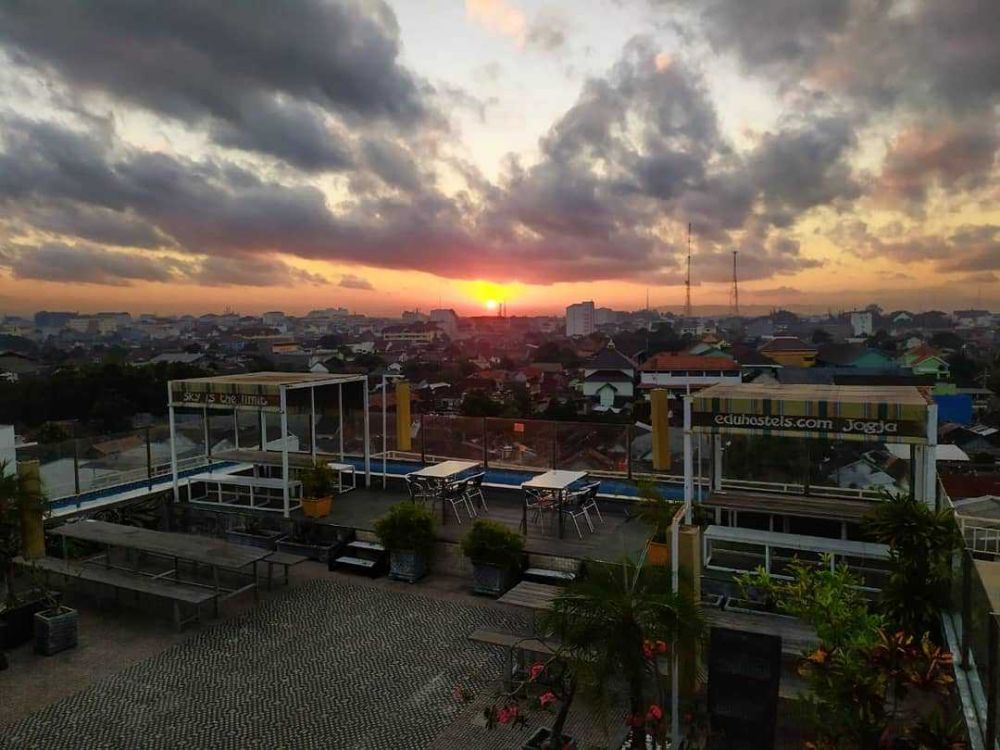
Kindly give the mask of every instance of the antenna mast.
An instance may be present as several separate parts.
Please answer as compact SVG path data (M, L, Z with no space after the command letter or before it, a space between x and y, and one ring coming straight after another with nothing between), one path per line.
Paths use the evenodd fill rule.
M685 288L685 303L684 314L686 318L692 318L691 297L691 222L688 223L687 246L686 273Z
M733 276L731 296L732 310L733 316L738 318L740 316L739 305L738 277L737 270L737 263L738 251L733 249Z

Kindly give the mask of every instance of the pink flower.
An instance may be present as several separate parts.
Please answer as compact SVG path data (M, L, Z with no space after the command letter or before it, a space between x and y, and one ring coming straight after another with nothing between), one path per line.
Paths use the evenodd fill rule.
M668 650L668 646L663 640L658 640L655 644L657 654L666 654Z
M644 657L648 660L652 659L654 654L653 650L653 646L651 642L647 640L644 640L642 646L642 652Z
M547 691L539 696L539 705L543 708L557 700L556 695L551 691Z
M498 722L502 724L507 724L513 721L518 715L518 709L516 705L509 705L498 710L497 717Z
M540 662L536 662L529 667L528 672L528 677L529 681L533 681L537 679L544 671L545 667L544 663Z
M652 722L657 722L661 720L663 716L663 712L661 708L656 704L652 704L649 708L647 713L646 720Z

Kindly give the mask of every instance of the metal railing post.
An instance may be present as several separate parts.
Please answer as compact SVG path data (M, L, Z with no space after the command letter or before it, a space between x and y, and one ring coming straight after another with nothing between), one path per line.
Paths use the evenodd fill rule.
M151 456L151 444L150 429L148 426L145 430L145 437L146 459L147 469L148 489L152 492L153 478L153 470Z
M425 428L424 415L422 412L419 416L420 450L420 455L421 465L426 464Z
M633 478L633 462L632 453L633 431L633 425L628 423L626 430L626 464L627 478L630 482Z
M488 418L483 416L482 421L482 460L484 469L488 468Z

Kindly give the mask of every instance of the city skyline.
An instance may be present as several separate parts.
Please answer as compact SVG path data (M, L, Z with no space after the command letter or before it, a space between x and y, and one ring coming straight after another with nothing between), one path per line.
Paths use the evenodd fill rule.
M892 309L1000 308L998 184L996 5L976 2L888 4L858 0L795 5L769 0L750 12L737 0L560 1L490 0L427 3L297 0L281 6L216 8L193 5L17 3L0 8L0 310L22 314L39 309L193 312L281 309L296 314L333 304L375 316L440 306L487 315L502 301L511 315L560 314L568 304L589 298L614 309L642 309L648 290L653 308L682 309L688 226L692 227L692 300L695 310L728 308L732 249L740 252L741 308L754 309L845 310L875 302Z

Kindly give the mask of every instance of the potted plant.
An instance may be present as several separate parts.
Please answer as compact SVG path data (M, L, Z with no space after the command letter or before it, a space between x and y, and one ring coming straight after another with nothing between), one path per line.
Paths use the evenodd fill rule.
M325 463L317 461L299 473L299 478L302 483L302 511L307 517L320 518L327 516L330 512L332 503L332 497L335 485L335 472Z
M646 564L654 566L667 566L670 562L670 530L679 505L666 500L654 482L650 480L642 480L637 483L640 502L638 515L642 521L652 527L653 531L647 543Z
M463 553L472 561L474 576L474 592L498 596L504 593L513 583L516 575L522 566L524 541L522 537L499 522L483 519L476 521L461 542Z
M35 651L40 654L49 656L76 646L78 641L78 635L79 615L77 610L63 605L54 597L48 595L46 603L46 608L34 614L34 625Z
M46 510L46 502L39 485L37 474L13 472L7 462L0 462L0 565L2 572L0 583L0 631L1 637L0 648L13 648L32 639L35 612L46 608L47 595L43 588L34 586L22 591L17 591L15 581L15 559L24 552L24 539L22 526L26 517L39 518Z
M277 541L284 535L280 530L265 529L259 518L252 516L246 516L238 527L226 530L226 539L231 542L264 549L275 550Z
M384 547L390 551L390 568L389 575L392 579L412 582L418 580L425 574L435 539L433 514L427 507L409 502L400 502L390 507L387 513L375 521L375 531Z
M340 540L331 541L323 536L323 527L314 524L296 523L291 534L282 537L276 541L276 547L278 551L304 556L324 563L328 562L334 550L340 546Z

